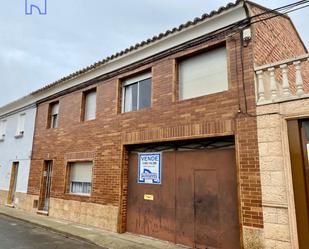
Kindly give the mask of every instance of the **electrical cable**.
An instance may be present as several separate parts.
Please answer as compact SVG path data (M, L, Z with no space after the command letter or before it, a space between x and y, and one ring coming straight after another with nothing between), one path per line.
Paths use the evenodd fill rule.
M309 4L304 6L299 7L295 9L295 7L309 3L309 0L304 0L306 1L301 1L293 3L273 10L266 11L264 12L251 17L250 19L252 19L270 13L274 13L272 16L257 20L252 22L252 20L248 26L250 26L256 23L263 22L270 19L280 16L283 16L287 14L304 8L309 7ZM253 114L248 113L246 88L245 86L244 79L244 74L243 55L243 39L241 38L241 59L242 77L242 81L244 93L245 108L245 112L239 111L242 113L252 117L252 116L256 116L256 114L252 115ZM285 10L283 13L277 12L280 8L280 10ZM239 31L241 36L241 34L241 33L243 29ZM275 14L274 12L276 10ZM235 34L237 33L236 31Z

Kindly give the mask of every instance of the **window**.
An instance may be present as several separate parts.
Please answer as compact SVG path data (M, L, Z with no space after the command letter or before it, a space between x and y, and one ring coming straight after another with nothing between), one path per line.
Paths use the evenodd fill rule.
M0 141L3 141L5 137L6 129L6 120L1 120L0 123Z
M96 117L96 90L92 90L83 93L83 120L85 121L90 120L94 120Z
M24 135L25 123L26 114L24 113L22 114L20 114L18 120L17 128L15 137L22 137Z
M92 162L76 162L74 163L70 163L69 166L69 175L70 189L70 193L82 195L90 195L91 191L92 183L92 166L93 168Z
M50 118L49 122L50 126L49 128L57 128L58 126L58 120L59 106L59 102L55 102L55 103L50 104Z
M123 112L127 112L134 111L144 108L150 107L151 105L151 75L152 74L148 73L132 78L128 79L123 82Z
M227 58L227 53L225 47L220 47L204 53L183 60L179 62L179 81L180 99L183 100L201 96L219 92L228 90Z

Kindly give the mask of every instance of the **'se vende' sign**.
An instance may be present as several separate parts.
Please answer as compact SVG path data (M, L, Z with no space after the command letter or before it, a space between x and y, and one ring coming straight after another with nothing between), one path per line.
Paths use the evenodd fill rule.
M138 158L138 183L155 184L161 184L161 158L162 154L160 152L156 153L139 153Z

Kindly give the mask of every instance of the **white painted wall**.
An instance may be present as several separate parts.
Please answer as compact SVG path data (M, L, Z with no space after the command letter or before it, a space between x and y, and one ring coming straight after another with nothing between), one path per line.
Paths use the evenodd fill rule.
M17 113L0 119L1 120L6 120L6 130L5 137L4 141L0 141L0 190L9 190L9 186L10 180L11 170L13 162L19 162L18 174L17 179L16 192L26 193L27 191L29 174L31 157L31 153L33 141L34 131L36 112L36 107L32 107ZM24 133L23 137L15 138L18 122L18 118L21 113L25 113L25 126Z

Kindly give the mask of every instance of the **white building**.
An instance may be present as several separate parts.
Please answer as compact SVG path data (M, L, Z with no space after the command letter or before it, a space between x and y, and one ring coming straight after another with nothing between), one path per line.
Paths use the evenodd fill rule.
M0 204L5 205L18 207L22 204L27 192L31 158L32 145L33 141L36 112L35 101L28 96L10 104L0 108Z

